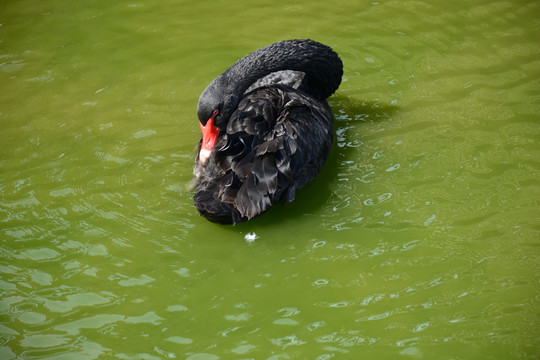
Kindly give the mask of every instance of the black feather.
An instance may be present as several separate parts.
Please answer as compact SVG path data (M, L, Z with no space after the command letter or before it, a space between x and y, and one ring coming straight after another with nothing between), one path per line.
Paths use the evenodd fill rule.
M257 189L261 193L265 195L273 194L276 192L278 183L278 170L273 154L268 154L261 157L256 157L252 168L252 172Z

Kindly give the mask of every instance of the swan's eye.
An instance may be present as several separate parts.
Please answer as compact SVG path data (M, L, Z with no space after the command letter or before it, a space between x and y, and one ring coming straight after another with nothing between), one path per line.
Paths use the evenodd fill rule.
M218 110L214 110L212 115L212 119L213 118L219 114L219 111Z

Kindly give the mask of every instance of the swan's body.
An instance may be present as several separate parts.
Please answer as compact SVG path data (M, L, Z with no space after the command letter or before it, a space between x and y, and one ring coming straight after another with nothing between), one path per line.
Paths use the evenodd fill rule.
M194 202L201 215L214 222L229 224L248 220L260 214L282 199L292 202L296 191L314 178L321 170L329 154L333 138L333 116L325 99L337 89L341 81L342 63L336 53L326 46L311 40L290 40L273 44L252 53L241 59L211 83L201 95L198 106L198 115L203 134L197 154L194 170L196 187Z

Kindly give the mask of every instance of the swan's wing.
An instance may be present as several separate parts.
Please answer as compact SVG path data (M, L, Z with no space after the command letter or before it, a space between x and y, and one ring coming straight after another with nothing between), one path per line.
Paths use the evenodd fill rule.
M255 217L283 198L288 201L292 201L295 191L311 181L321 169L329 153L332 141L332 115L326 102L313 99L297 91L288 91L278 88L267 88L257 90L243 99L231 119L227 128L227 140L217 155L228 177L226 189L220 192L222 201L233 202L240 215L248 219Z

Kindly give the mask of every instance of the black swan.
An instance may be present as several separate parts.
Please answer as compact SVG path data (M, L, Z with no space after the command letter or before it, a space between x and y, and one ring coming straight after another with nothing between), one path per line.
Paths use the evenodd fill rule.
M200 96L197 111L202 133L195 162L193 183L196 188L194 203L201 215L213 222L224 224L234 224L254 218L282 199L289 202L294 199L296 190L310 182L321 170L329 154L333 139L333 116L326 99L336 91L341 82L343 67L340 58L330 47L311 40L287 40L268 45L243 57L210 83Z

